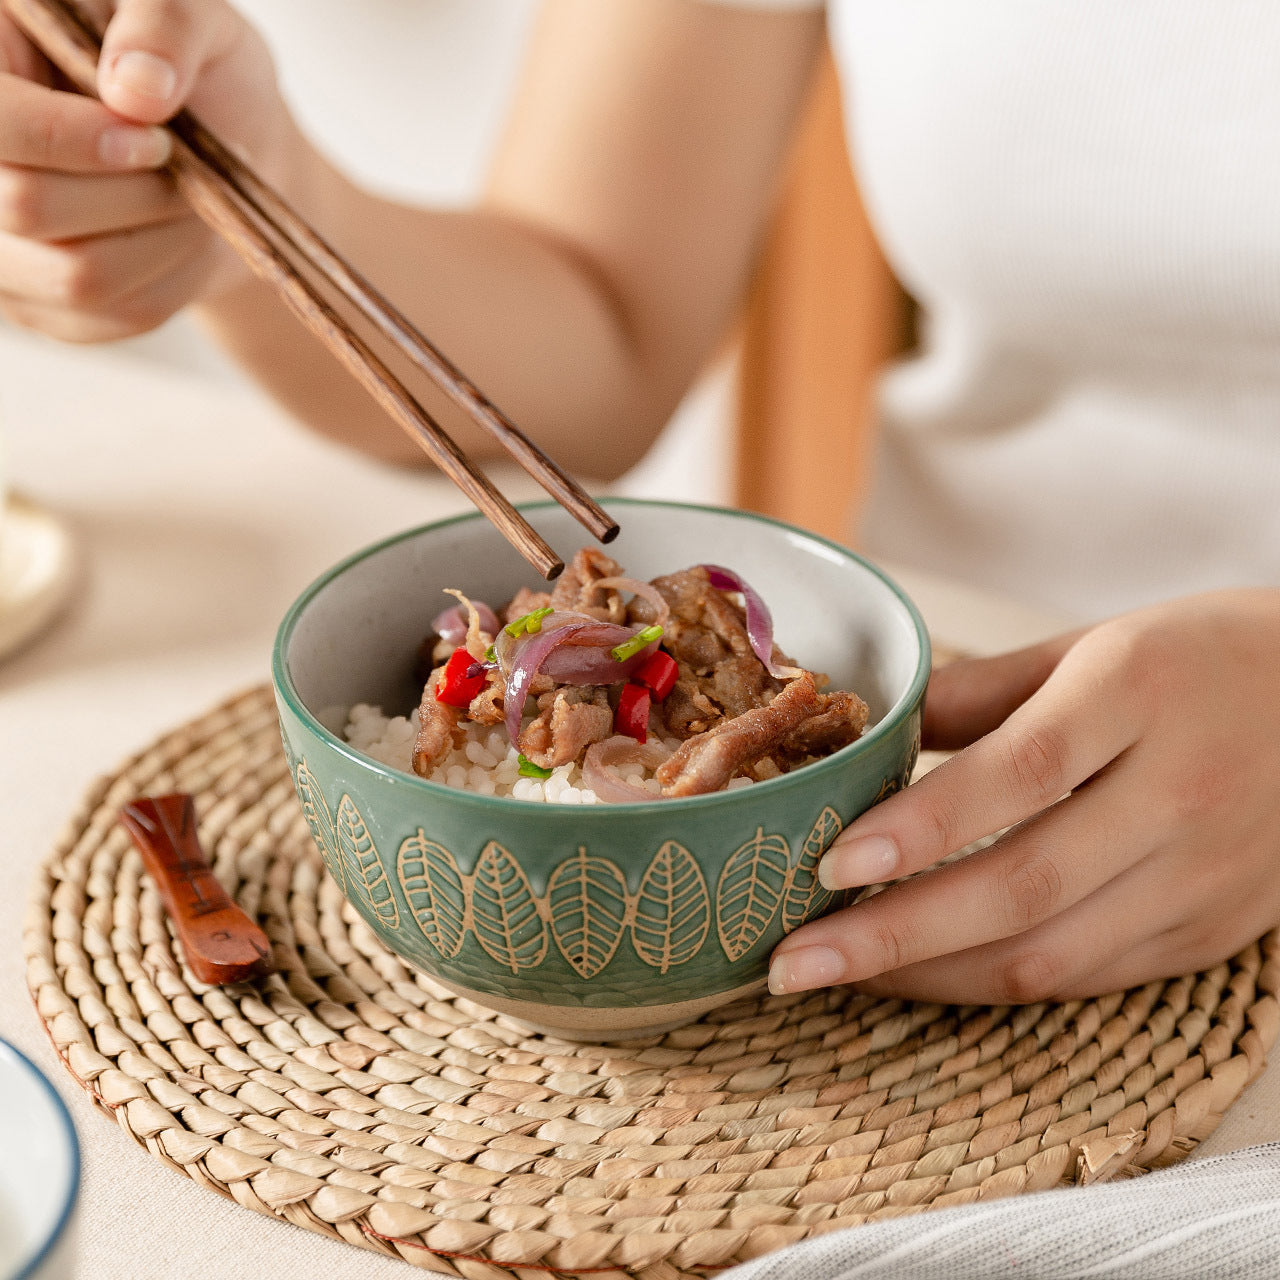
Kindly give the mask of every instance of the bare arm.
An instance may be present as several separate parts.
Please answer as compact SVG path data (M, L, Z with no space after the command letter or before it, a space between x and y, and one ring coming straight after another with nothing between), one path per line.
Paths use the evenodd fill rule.
M291 198L500 404L558 458L590 474L609 478L632 464L648 446L733 316L771 203L776 174L806 87L821 28L817 17L746 12L678 0L551 0L542 16L485 198L473 213L434 213L378 199L354 186L293 134L283 181ZM242 282L199 308L208 327L273 393L307 422L338 439L390 458L419 461L415 450L257 282ZM466 449L482 454L493 446L441 410Z

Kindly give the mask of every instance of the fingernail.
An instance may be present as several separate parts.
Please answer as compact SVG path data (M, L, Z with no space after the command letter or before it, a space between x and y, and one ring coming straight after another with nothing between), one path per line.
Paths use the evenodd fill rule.
M110 73L117 86L135 94L162 102L167 102L173 94L177 83L177 72L169 62L151 53L130 49L117 55L112 64Z
M112 127L103 131L100 136L98 149L100 158L104 164L127 168L146 168L157 167L170 159L171 143L167 131L156 128Z
M898 850L893 841L881 836L867 836L833 847L821 860L818 867L818 878L824 888L839 889L878 883L891 877L901 860Z
M843 956L832 948L821 946L794 947L774 957L770 966L768 983L770 992L777 995L835 984L843 979L845 964Z

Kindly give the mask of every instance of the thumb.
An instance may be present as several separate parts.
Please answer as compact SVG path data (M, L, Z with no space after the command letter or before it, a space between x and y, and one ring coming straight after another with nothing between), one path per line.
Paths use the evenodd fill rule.
M104 103L122 116L144 123L162 123L181 108L204 67L221 56L235 43L238 27L233 11L219 0L122 0L106 31L99 66L99 94Z
M922 736L925 749L952 750L963 748L997 728L1010 714L1040 688L1061 659L1084 632L1083 628L1019 650L989 658L960 659L934 671L926 695Z

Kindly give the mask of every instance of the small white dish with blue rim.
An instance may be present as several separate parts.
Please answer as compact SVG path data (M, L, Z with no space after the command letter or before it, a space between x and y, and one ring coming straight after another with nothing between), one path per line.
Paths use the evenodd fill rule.
M74 1208L80 1179L80 1149L70 1115L51 1083L27 1057L4 1040L0 1040L0 1280L70 1280L72 1269Z

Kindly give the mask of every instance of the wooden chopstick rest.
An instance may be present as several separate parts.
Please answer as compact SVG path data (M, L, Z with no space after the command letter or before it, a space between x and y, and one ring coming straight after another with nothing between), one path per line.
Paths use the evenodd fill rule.
M214 985L251 980L273 972L269 938L228 895L216 878L199 842L193 798L184 792L154 797L142 797L123 806L119 820L130 834L158 890L182 947L187 965L201 982Z

